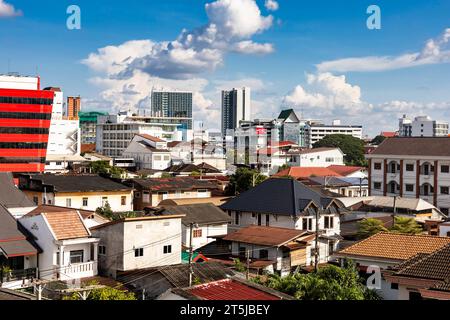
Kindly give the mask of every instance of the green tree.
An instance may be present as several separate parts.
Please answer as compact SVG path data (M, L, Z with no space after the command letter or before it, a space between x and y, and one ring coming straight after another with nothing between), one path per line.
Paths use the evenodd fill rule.
M389 229L385 228L382 221L378 219L372 218L368 218L362 220L358 222L358 228L357 237L360 239L364 239L369 237L377 233L382 232L387 232L388 230Z
M98 214L103 216L104 217L112 220L114 218L114 214L109 203L110 202L106 202L104 206L102 207L98 207L95 212Z
M346 266L342 268L333 265L329 265L319 269L317 273L313 273L305 274L297 273L282 277L278 275L270 275L268 279L265 283L261 283L261 280L254 280L269 287L295 297L296 299L303 300L377 300L381 299L376 292L368 289L363 285L363 280L359 275L354 263L349 261Z
M282 171L290 168L290 166L286 164L283 164L283 165L279 167L277 173L281 172Z
M313 148L329 147L332 148L340 148L345 155L344 159L346 165L363 166L367 166L367 162L364 157L364 141L355 137L348 135L338 134L333 135L327 135L321 140L317 142L313 145Z
M121 177L125 172L125 170L110 165L108 161L94 161L89 164L89 168L90 168L92 173L99 174L108 174L112 176L113 177Z
M381 135L379 135L375 137L371 142L371 144L375 145L379 145L387 138Z
M267 177L259 173L259 171L250 169L245 167L241 168L238 168L234 174L230 176L230 181L225 191L226 194L230 196L238 194L244 192L261 183L267 179Z
M105 287L103 288L93 289L88 296L87 300L137 300L137 299L134 293L125 291L110 287ZM73 294L64 298L64 300L81 300L80 296L76 293ZM87 286L98 285L99 282L93 281L85 285Z
M236 271L241 272L245 272L246 270L246 266L241 262L239 258L235 258L237 259L233 259L234 265L234 269L235 267Z
M419 234L423 232L423 230L421 226L416 222L414 218L402 217L395 217L394 225L393 226L390 230L392 232L406 234Z

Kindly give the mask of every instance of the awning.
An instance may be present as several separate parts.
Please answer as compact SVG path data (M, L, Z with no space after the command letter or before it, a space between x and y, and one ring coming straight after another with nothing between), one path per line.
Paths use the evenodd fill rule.
M0 242L0 249L3 251L7 258L10 258L20 256L29 256L36 255L38 254L38 250L26 240L22 240L4 242Z

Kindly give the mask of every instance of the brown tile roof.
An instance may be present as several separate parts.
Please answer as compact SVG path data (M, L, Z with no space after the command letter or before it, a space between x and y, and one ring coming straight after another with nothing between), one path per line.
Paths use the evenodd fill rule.
M61 212L59 213L65 212L69 212L78 211L84 220L85 219L86 219L93 216L95 213L94 211L90 211L86 210L69 208L60 206L48 205L39 205L39 206L30 212L25 215L26 216L35 216L45 212Z
M292 241L299 237L305 233L305 231L285 228L272 227L260 226L253 225L241 229L235 232L229 234L223 238L223 240L262 245L273 246L281 246L287 242Z
M338 252L336 255L353 257L356 256L388 259L397 260L406 260L420 253L431 253L450 243L450 238L425 235L414 235L380 232L345 249Z
M82 220L80 216L75 210L71 212L47 212L42 214L46 219L56 238L56 240L60 240L80 238L89 237L90 235Z
M276 177L281 177L288 176L292 177L296 179L303 178L307 178L313 176L324 177L322 176L332 177L330 176L340 177L341 175L336 172L335 171L328 168L320 167L290 167L290 168L283 170L273 176Z
M81 147L80 152L83 153L95 152L96 148L96 144L95 143L93 144L81 144Z
M419 156L437 156L450 157L450 137L395 137L384 140L370 155L386 155Z
M165 142L165 141L157 137L146 134L137 134L137 136L139 136L143 138L147 139L154 142Z

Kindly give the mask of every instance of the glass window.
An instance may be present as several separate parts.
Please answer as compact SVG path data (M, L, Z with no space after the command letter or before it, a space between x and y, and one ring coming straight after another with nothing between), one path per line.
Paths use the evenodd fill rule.
M414 171L414 164L406 164L406 171L410 171L408 172Z
M71 198L67 198L66 201L66 207L71 207L72 203L71 205Z
M135 252L135 257L142 257L144 254L144 250L143 248L139 248L134 250Z
M441 173L449 173L450 169L450 166L446 165L442 165L444 166L441 166Z
M99 254L102 255L106 255L106 246L102 245L99 245Z
M81 263L85 260L83 258L84 256L84 251L82 250L76 250L74 251L70 251L70 263L73 264L77 263Z
M382 167L381 163L377 163L379 162L375 163L374 164L374 170L381 170L381 165Z
M88 207L88 198L83 198L82 201L82 206L86 207L87 205Z
M121 205L124 206L126 205L126 196L121 196Z
M168 245L164 246L163 250L164 254L170 254L172 251L172 247L171 245Z

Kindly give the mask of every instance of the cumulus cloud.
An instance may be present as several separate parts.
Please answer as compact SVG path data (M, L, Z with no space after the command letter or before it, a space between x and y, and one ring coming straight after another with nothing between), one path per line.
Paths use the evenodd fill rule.
M338 76L328 73L318 73L316 74L307 74L307 88L301 85L297 85L289 94L284 97L284 104L293 105L305 109L309 109L315 113L324 113L330 115L335 114L348 115L357 112L362 112L370 110L372 106L361 99L361 90L359 86L349 84L344 75Z
M251 37L266 30L273 25L273 16L263 16L255 0L217 0L217 1L205 4L205 8L208 18L208 23L201 27L191 30L184 29L174 41L155 42L150 40L141 40L129 41L118 46L111 46L100 49L96 52L89 55L83 62L96 71L105 71L115 78L130 78L136 70L158 77L173 79L189 79L205 72L212 71L223 64L224 56L230 51L246 54L265 54L273 52L273 45L268 43L257 43L251 40Z
M271 11L275 11L279 9L279 5L277 1L273 0L266 0L265 2L265 6L267 10Z
M13 5L9 4L3 0L0 0L0 18L13 17L22 15L22 13L20 10L16 10Z
M428 40L423 48L420 52L410 53L397 56L379 56L357 57L347 58L323 62L317 65L317 69L321 72L331 71L338 72L363 71L380 71L400 69L425 65L429 65L450 62L450 28L447 28L439 38Z

